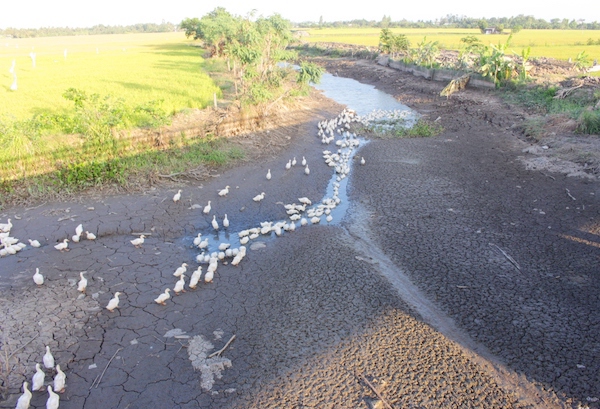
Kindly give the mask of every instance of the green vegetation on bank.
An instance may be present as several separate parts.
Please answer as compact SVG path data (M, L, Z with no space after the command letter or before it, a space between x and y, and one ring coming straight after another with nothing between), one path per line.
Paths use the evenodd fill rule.
M361 135L377 138L416 138L437 136L442 133L444 129L439 123L422 118L417 119L415 122L409 125L404 118L395 118L391 119L373 121L367 125L361 124L356 124L352 125L353 131Z
M600 90L593 91L588 89L576 89L571 93L563 98L558 98L556 93L560 90L555 86L531 85L521 85L506 88L502 95L508 102L525 107L534 115L524 123L522 128L525 135L534 139L540 139L544 134L544 124L554 117L562 117L573 121L575 131L579 133L596 135L600 134Z

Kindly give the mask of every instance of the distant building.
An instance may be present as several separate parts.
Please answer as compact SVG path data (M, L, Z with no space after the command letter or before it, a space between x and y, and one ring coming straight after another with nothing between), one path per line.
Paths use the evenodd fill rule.
M485 29L484 34L500 34L500 31L498 30L494 27L489 27Z

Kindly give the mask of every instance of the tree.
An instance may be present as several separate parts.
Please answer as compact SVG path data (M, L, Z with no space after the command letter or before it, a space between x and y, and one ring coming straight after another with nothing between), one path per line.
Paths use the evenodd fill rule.
M485 33L487 28L488 28L488 24L487 21L482 19L478 21L478 28L480 29L481 33Z
M383 28L387 28L390 26L391 22L391 17L384 15L380 23L380 27Z
M185 34L188 38L194 35L194 39L197 39L196 36L199 29L198 28L200 21L198 18L186 18L180 23L180 27L185 30Z
M233 16L222 7L218 7L200 19L185 19L180 25L186 29L186 34L188 37L193 35L195 40L201 40L206 46L210 48L213 55L221 56L226 43L230 42L234 35L238 24L239 19Z

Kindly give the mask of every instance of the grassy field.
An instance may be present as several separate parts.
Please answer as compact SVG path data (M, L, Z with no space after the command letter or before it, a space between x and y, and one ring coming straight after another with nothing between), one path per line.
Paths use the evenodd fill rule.
M519 54L523 48L531 47L531 57L548 57L566 60L576 57L579 52L584 51L588 54L591 60L600 59L600 44L592 45L586 45L590 38L595 42L600 42L600 31L592 30L522 30L513 36L510 49ZM413 47L426 36L427 40L439 42L441 48L458 50L460 46L460 39L469 36L477 36L485 45L503 43L508 39L508 35L483 35L478 29L438 28L416 29L403 29L395 28L390 31L396 34L405 34L409 39ZM335 42L378 47L380 28L327 28L325 29L306 29L310 36L304 39L310 42Z
M221 91L202 68L206 61L201 58L202 50L192 46L182 33L152 33L141 34L56 37L0 40L0 104L3 108L0 115L16 119L24 119L41 112L57 113L72 107L73 103L61 97L66 89L73 87L87 92L113 96L124 99L127 105L135 106L154 100L163 100L162 109L171 114L185 108L204 107L212 103L214 93L220 95ZM14 60L18 89L14 91L9 90L14 79L9 70ZM36 53L36 67L32 66L31 52Z
M203 165L219 165L243 156L243 152L212 136L181 133L158 142L154 137L130 138L116 135L118 130L136 126L153 127L168 123L170 115L191 108L203 108L212 104L214 93L219 97L231 85L224 62L201 58L205 50L197 47L181 33L138 34L60 37L0 40L0 169L0 208L9 203L58 197L94 186L135 184L137 174L143 180L160 173L182 172ZM76 109L78 99L67 100L62 96L71 87L70 96L84 95L82 106ZM18 88L12 91L13 75L9 72L14 60ZM34 68L30 52L36 53ZM151 101L162 101L157 105Z

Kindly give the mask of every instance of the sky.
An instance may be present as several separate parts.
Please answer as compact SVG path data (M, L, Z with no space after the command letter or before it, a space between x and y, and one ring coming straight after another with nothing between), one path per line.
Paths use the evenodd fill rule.
M186 17L201 17L219 6L236 15L244 16L256 9L256 15L269 16L277 12L292 22L319 21L320 17L329 22L362 19L380 21L384 15L391 17L393 21L405 19L413 21L422 20L432 20L451 14L477 18L504 17L516 16L520 14L529 15L549 21L553 18L583 19L587 22L600 21L600 7L589 7L597 0L586 0L588 7L569 7L569 3L555 0L507 0L499 1L463 0L454 1L446 0L430 0L426 2L407 2L384 0L350 1L338 2L318 0L253 0L249 1L231 0L173 0L169 1L135 0L112 0L94 1L70 0L5 0L0 8L0 28L79 27L90 27L97 24L112 25L129 25L139 23L160 23L164 21L178 24Z

